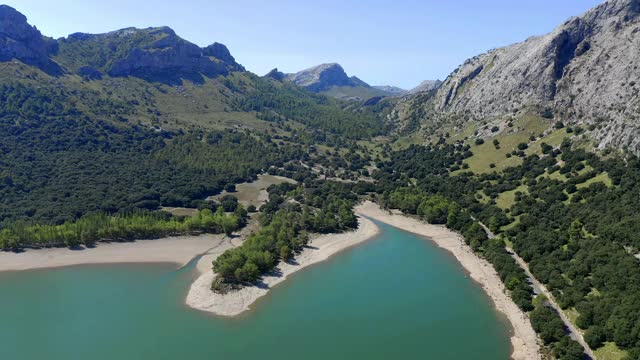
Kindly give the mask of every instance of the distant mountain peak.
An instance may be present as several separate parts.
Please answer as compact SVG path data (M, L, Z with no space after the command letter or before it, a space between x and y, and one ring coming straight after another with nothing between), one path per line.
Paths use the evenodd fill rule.
M315 92L320 92L328 90L333 87L339 87L344 86L353 87L364 86L368 87L369 85L356 77L349 77L344 70L342 66L337 63L325 63L301 71L296 73L287 75L288 79L297 85L308 89Z
M409 93L416 93L429 91L434 90L439 88L442 83L442 81L438 80L424 80L417 86L409 91Z
M263 76L266 77L271 78L278 81L282 81L288 76L282 72L277 69L279 68L274 68L266 74Z
M341 65L337 63L325 63L291 74L286 74L286 79L301 87L303 87L313 92L320 93L337 98L351 100L364 100L389 96L397 96L405 94L406 90L390 86L371 86L366 82L355 76L349 76ZM273 71L269 74L273 75Z
M408 93L408 90L396 86L386 85L383 85L379 86L372 86L376 89L384 92L389 94L393 96L400 96L405 94Z

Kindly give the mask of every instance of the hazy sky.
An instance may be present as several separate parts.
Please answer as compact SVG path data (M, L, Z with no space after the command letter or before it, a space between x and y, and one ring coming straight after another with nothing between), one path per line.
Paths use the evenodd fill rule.
M547 33L571 16L579 15L604 0L457 0L321 0L188 0L178 1L156 0L151 1L119 0L4 0L21 12L46 35L58 38L74 32L100 33L131 26L140 27L168 25L184 38L203 47L216 41L226 44L237 60L249 70L261 75L276 67L285 72L293 72L325 62L339 62L349 74L357 76L373 85L389 84L409 88L426 79L443 79L464 60L487 50L523 40L530 36Z

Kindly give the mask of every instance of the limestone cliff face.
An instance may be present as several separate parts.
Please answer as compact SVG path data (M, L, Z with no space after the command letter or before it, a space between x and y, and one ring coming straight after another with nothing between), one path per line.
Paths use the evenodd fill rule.
M578 17L571 18L548 35L529 38L524 42L493 50L468 60L452 73L443 83L432 97L411 98L404 104L403 111L407 111L406 103L413 103L406 117L419 112L429 115L429 121L450 121L454 119L469 121L497 118L526 111L531 111L571 123L599 124L599 129L592 134L601 147L607 146L628 147L636 153L640 152L640 104L638 96L640 89L640 16L640 0L609 0Z
M57 49L57 44L55 40L46 38L34 27L28 24L26 17L14 9L6 5L0 5L0 61L7 61L16 59L30 65L36 66L49 73L61 73L60 67L49 58L50 53L55 53Z
M231 70L236 71L245 71L245 69L242 65L238 64L226 46L220 43L216 42L202 49L203 56L214 57L224 62Z

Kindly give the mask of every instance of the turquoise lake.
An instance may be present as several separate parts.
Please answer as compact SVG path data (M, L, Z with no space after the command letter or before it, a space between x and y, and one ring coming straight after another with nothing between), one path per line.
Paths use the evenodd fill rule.
M192 266L176 271L172 264L142 265L129 264L80 266L55 269L0 273L0 359L45 359L49 360L86 359L334 359L458 359L491 360L508 359L510 354L510 328L502 315L496 312L490 300L478 285L472 281L451 255L423 238L377 222L383 230L376 238L298 273L257 302L252 312L235 319L221 318L187 308L183 301L194 274Z

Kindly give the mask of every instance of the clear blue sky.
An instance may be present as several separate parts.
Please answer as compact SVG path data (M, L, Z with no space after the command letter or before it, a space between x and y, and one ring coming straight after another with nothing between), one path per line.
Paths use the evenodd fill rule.
M324 62L339 62L350 75L356 75L373 85L389 84L409 88L426 79L443 79L464 60L487 50L523 40L530 36L547 33L571 16L579 15L604 0L486 0L482 1L464 0L451 1L441 0L193 0L172 1L164 0L99 0L5 0L6 4L14 7L21 12L46 35L58 38L74 32L100 33L131 26L140 27L168 25L184 38L199 45L204 46L217 41L226 44L239 62L249 70L261 75L276 67L285 72L293 72Z

